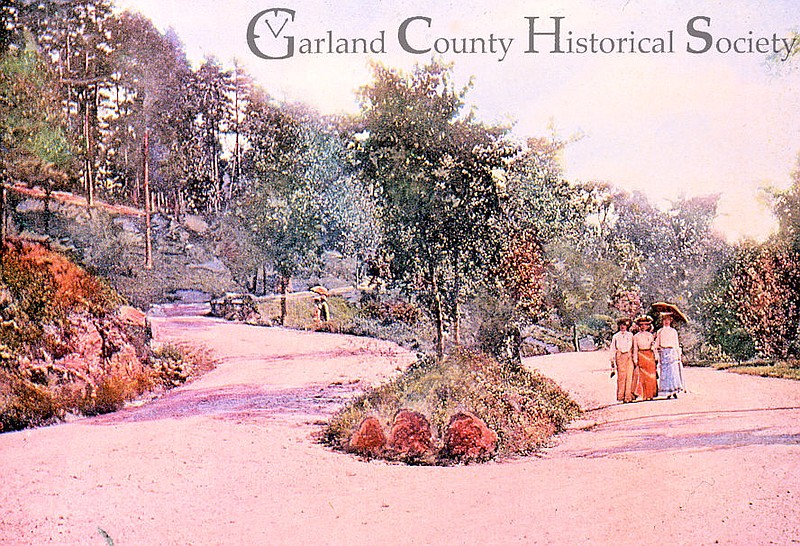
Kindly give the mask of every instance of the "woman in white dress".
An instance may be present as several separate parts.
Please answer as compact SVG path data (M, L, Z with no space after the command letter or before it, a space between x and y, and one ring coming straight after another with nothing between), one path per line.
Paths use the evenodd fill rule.
M685 390L682 373L681 350L677 331L672 327L673 321L672 313L661 313L662 326L655 335L654 348L659 360L659 375L658 394L667 398L677 398L680 391Z

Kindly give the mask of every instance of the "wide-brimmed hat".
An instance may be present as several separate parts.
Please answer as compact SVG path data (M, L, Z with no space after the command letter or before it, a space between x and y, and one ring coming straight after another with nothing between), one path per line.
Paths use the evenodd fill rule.
M653 322L651 317L647 316L648 315L644 315L639 317L638 317L633 321L637 324L646 323L646 324L650 324Z
M321 296L327 296L329 295L329 291L324 287L320 285L318 285L309 289L309 291L313 292Z

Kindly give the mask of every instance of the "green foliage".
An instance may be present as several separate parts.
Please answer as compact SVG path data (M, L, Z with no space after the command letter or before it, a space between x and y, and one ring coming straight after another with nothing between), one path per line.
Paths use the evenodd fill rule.
M251 235L253 243L263 251L264 255L287 285L290 278L301 271L318 267L321 253L323 214L320 196L323 188L339 175L337 141L314 114L303 109L293 109L285 105L280 108L263 95L254 95L248 106L248 117L241 129L252 145L246 155L245 170L253 180L241 190L236 216Z
M0 145L5 149L0 158L1 166L11 179L23 181L31 185L38 184L50 190L65 186L68 180L65 171L70 169L73 156L71 147L66 137L62 111L58 107L58 99L54 92L54 77L44 60L32 51L9 50L0 59Z
M746 249L739 255L738 266L731 279L728 294L731 303L735 306L737 318L754 341L756 348L762 355L783 358L800 354L798 343L798 329L800 325L800 254L786 244L774 243L751 249Z
M346 175L338 178L322 189L323 227L325 238L324 244L327 248L339 251L345 256L356 258L356 284L360 282L360 266L368 259L375 259L382 237L382 227L378 202L364 181L355 175Z
M461 313L459 307L479 286L487 281L502 252L502 211L495 172L504 167L504 160L515 150L502 143L503 129L478 124L470 115L461 115L466 89L458 90L452 85L450 68L435 63L415 70L407 75L378 65L374 66L374 81L361 90L362 118L359 123L361 138L355 139L356 158L365 175L375 187L384 229L383 240L384 254L389 256L393 281L422 304L436 325L438 354L442 356L444 329L450 321L457 335Z
M700 317L706 327L704 332L708 342L718 346L724 355L741 361L753 358L756 354L756 347L754 341L737 314L738 302L744 295L735 292L731 284L733 279L738 276L745 261L752 258L751 253L741 250L726 263L721 266L713 280L707 286L699 298Z

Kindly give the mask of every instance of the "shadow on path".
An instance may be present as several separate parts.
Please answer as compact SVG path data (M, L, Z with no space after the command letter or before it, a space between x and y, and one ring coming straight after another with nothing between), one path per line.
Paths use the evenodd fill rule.
M207 389L190 389L170 392L164 397L135 408L128 408L119 412L98 417L89 421L96 425L110 425L166 419L180 419L198 416L210 416L214 418L235 420L288 418L325 419L363 390L361 383L320 384L299 388L272 390L246 385L236 385Z
M568 452L572 456L584 458L598 458L634 452L658 452L682 450L716 451L720 450L750 446L761 446L778 445L793 446L800 445L800 434L781 434L767 433L772 429L766 428L756 428L747 430L671 435L665 435L661 433L645 434L640 434L634 439L621 445L612 447Z

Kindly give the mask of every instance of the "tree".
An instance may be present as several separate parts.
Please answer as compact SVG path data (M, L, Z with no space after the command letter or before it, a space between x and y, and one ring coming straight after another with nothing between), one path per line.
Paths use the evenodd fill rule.
M466 89L457 90L452 83L450 67L434 63L406 74L377 65L373 65L374 81L361 90L361 113L357 159L367 178L375 186L384 228L383 248L391 259L392 279L408 293L413 294L426 308L436 327L436 353L441 358L444 351L444 334L448 323L452 324L454 341L459 343L460 308L465 298L484 282L502 255L502 212L494 171L503 169L509 150L502 139L505 130L480 124L469 114L462 114Z
M736 262L738 266L731 280L728 292L729 302L734 306L738 320L755 342L755 348L764 356L784 358L800 356L800 347L797 342L800 329L800 255L789 245L783 242L771 242L752 249L745 247Z
M744 268L754 257L755 249L748 245L742 245L736 252L722 263L712 281L708 283L698 299L698 317L704 326L704 334L709 342L725 355L740 360L746 360L756 355L756 344L740 318L739 312L741 305L742 294L735 291L732 286L733 280L741 275Z
M108 99L109 103L107 124L108 129L104 136L106 172L120 182L123 191L139 204L143 204L141 171L144 130L149 130L153 185L156 191L168 194L171 198L176 212L180 213L183 194L198 165L202 165L194 124L196 112L188 96L192 73L181 44L173 32L163 34L154 27L151 21L138 14L125 12L107 22L109 41L113 46L111 79L113 83Z
M237 193L241 175L242 157L244 143L241 132L241 126L246 108L253 90L253 82L251 76L244 70L235 58L232 79L232 89L230 93L232 106L231 131L233 132L234 140L232 155L231 179L227 189L227 201L230 202Z
M82 157L81 176L89 204L93 203L99 154L98 150L100 90L108 81L109 74L108 61L109 46L104 25L111 14L111 0L65 0L57 2L21 2L18 8L17 26L31 33L44 58L50 59L58 72L61 92L60 99L69 130L68 134Z
M188 197L195 210L220 210L222 175L220 167L221 146L220 137L227 130L232 118L230 94L234 88L231 72L223 69L215 58L209 56L200 67L191 75L190 99L195 116L194 123L198 132L197 138L200 144L201 163L188 189Z
M338 178L323 188L321 198L324 213L324 222L325 246L355 259L355 282L357 287L361 280L361 266L369 259L375 259L382 239L382 228L378 203L363 180L355 174L350 174Z
M774 193L773 207L779 226L778 233L762 245L746 244L741 246L732 265L726 295L735 312L738 322L751 337L757 350L763 355L783 358L800 356L800 166L792 172L792 185L787 191Z
M313 267L318 263L321 252L323 215L320 197L323 188L339 176L339 167L336 135L312 112L301 106L279 105L262 92L256 92L251 99L242 131L250 143L250 148L245 154L245 172L249 181L242 189L237 215L242 223L249 228L255 244L261 249L278 274L281 299L281 324L286 319L286 296L291 278L302 270Z
M73 154L65 133L63 115L55 98L57 91L54 76L40 57L30 48L23 51L11 50L0 58L0 145L2 149L0 171L9 179L43 187L46 193L45 208L45 231L48 230L50 195L53 190L66 187L70 179L69 173L73 165ZM4 223L4 216L0 213L0 223Z

